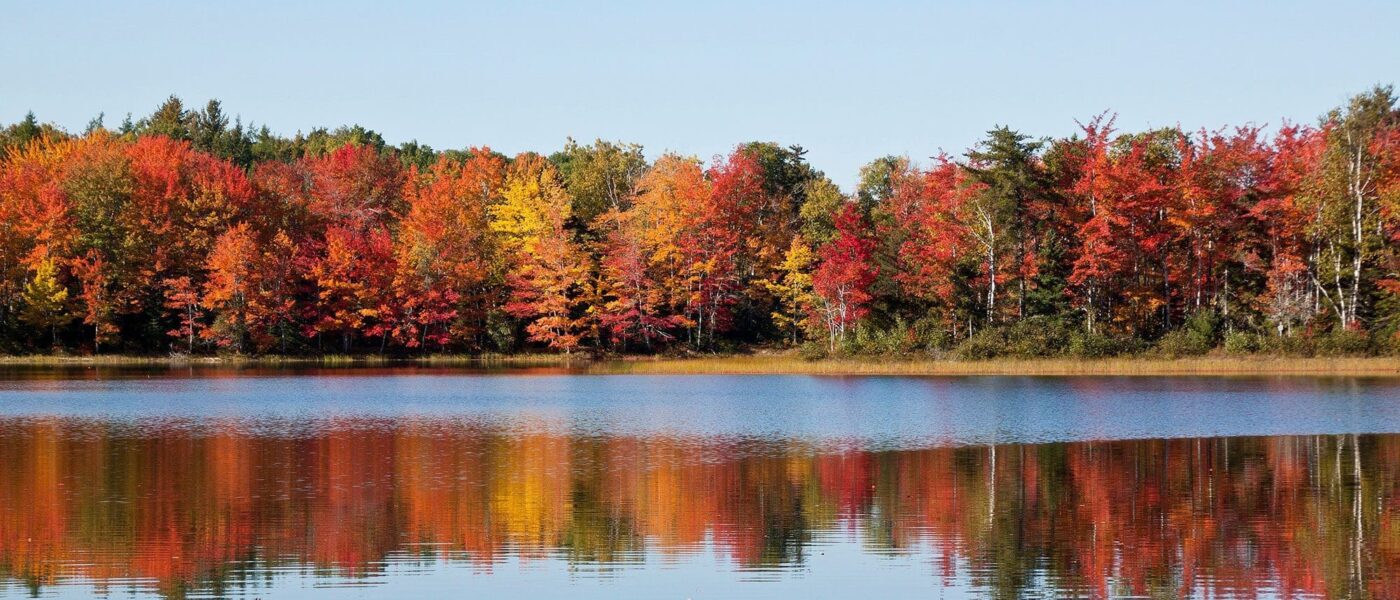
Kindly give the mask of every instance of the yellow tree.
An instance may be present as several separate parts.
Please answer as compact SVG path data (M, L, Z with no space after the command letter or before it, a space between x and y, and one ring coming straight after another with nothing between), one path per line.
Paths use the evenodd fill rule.
M588 315L584 310L588 296L589 262L578 246L565 236L551 235L542 237L531 257L506 279L513 293L505 308L512 315L529 321L525 328L530 340L542 343L567 354L578 348L589 325Z
M800 234L793 238L781 264L777 268L780 275L776 282L765 281L768 290L778 301L778 309L771 314L775 324L781 329L790 332L792 343L796 344L802 332L813 328L811 316L812 308L819 299L814 292L811 271L815 258L812 250Z
M589 324L589 315L581 309L588 292L591 268L587 257L564 225L570 215L571 199L560 182L559 174L553 165L538 155L525 154L516 158L507 175L502 193L502 202L491 207L489 228L497 234L499 244L506 251L511 268L506 280L512 292L505 308L508 313L525 321L528 339L568 353L578 347Z
M556 223L560 229L571 215L571 198L560 181L557 169L543 157L530 153L518 155L511 164L501 194L501 202L490 207L490 228L497 236L506 252L518 257L532 253L542 237L553 234Z
M57 328L72 319L65 309L69 291L57 280L55 264L53 258L44 258L35 265L34 274L25 286L23 294L24 309L21 313L21 320L37 329L50 329L53 346L57 346Z

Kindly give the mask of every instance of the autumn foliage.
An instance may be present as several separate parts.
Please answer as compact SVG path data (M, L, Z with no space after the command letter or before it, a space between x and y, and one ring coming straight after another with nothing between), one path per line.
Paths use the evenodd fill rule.
M987 340L1043 334L1046 354L1157 347L1167 353L1208 351L1375 352L1400 348L1400 115L1390 88L1379 87L1324 115L1316 125L1120 132L1110 114L1088 119L1074 136L1049 141L999 127L962 156L940 155L924 165L900 156L873 160L849 195L806 162L802 148L750 142L708 162L670 153L648 162L637 145L571 142L555 155L504 156L484 147L438 152L415 143L394 147L360 126L288 138L234 128L192 134L218 106L188 111L174 98L149 118L114 131L96 127L79 136L27 121L0 132L0 351L320 353L510 352L531 349L604 352L708 351L810 342L827 350L958 352L972 343L983 354L1030 352L986 345Z

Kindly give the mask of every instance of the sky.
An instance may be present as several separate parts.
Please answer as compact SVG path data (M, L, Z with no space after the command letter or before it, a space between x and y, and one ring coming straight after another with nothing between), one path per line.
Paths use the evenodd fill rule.
M1105 111L1116 112L1120 130L1176 125L1190 129L1312 121L1353 94L1400 80L1400 2L1134 2L1023 1L911 2L662 2L364 2L327 0L295 2L11 2L0 9L0 123L14 123L32 109L41 120L79 131L100 112L113 127L128 113L144 117L172 92L194 107L217 97L227 112L285 134L356 123L378 131L392 144L413 139L439 149L486 145L504 153L557 150L569 136L584 142L599 138L641 143L651 158L670 150L708 160L750 139L802 145L810 162L850 191L863 164L890 153L923 160L944 151L959 154L999 124L1036 136L1070 136L1081 122Z

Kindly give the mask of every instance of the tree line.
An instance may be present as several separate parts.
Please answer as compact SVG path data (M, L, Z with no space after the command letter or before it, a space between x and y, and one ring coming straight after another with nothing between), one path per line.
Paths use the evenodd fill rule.
M283 137L227 117L217 100L192 110L173 96L148 117L108 129L98 117L79 135L28 117L0 130L0 352L365 353L399 354L548 351L610 353L709 352L787 346L825 353L924 353L974 358L1152 352L1173 357L1212 351L1329 354L1392 352L1400 341L1400 115L1391 86L1365 91L1310 125L1120 132L1108 113L1081 123L1076 135L1046 140L1000 126L961 156L881 157L862 168L857 188L848 194L806 161L804 148L763 142L744 143L708 162L671 152L648 161L639 145L604 141L509 157L484 147L439 151L413 141L395 146L360 125Z

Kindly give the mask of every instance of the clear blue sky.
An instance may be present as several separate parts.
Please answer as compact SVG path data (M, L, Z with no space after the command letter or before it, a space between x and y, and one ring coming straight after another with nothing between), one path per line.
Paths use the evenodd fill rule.
M12 2L0 9L0 122L12 123L32 108L41 119L78 131L100 111L115 126L128 111L142 117L172 92L196 106L215 96L229 112L285 133L356 122L381 132L392 143L415 139L439 149L485 144L504 152L557 150L566 139L617 139L642 143L652 157L667 149L709 158L744 140L770 140L807 146L811 162L849 190L860 165L886 153L925 158L943 149L959 153L997 123L1039 136L1068 135L1080 121L1108 108L1119 113L1121 129L1178 124L1191 129L1253 122L1308 121L1373 84L1400 81L1400 2L844 2L616 2L366 3L330 0L311 2Z

